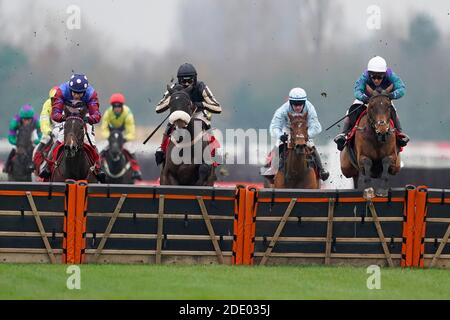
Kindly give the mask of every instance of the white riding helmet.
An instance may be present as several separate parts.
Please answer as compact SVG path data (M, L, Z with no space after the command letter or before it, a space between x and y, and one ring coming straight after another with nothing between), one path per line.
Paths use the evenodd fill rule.
M368 62L367 70L373 72L386 72L387 70L387 65L386 60L379 56L377 56L373 58Z
M292 101L306 101L307 99L307 95L305 90L301 88L297 87L292 89L291 89L289 93L289 100Z

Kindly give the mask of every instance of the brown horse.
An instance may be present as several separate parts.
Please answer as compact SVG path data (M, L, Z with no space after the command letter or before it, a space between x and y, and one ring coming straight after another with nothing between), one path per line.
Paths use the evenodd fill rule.
M80 180L88 180L88 182L98 182L93 172L94 163L92 163L84 147L85 125L84 119L87 109L83 104L72 106L65 106L64 113L67 117L64 124L64 140L63 151L59 153L55 165L50 181L55 181L62 182L67 179Z
M214 166L206 163L203 156L211 153L208 139L205 134L203 121L192 116L196 110L190 98L189 93L192 89L192 87L185 88L178 84L173 88L168 86L168 90L171 95L169 104L170 108L170 115L169 120L174 125L175 129L171 136L170 142L167 149L165 163L161 170L160 185L184 185L213 186L216 179L215 170Z
M311 151L307 145L308 137L307 117L308 115L305 111L305 114L297 114L287 113L290 121L290 139L287 145L281 152L285 152L285 156L279 157L285 161L282 169L277 172L274 179L274 188L291 188L314 189L320 189L320 182L316 174L312 158Z
M377 195L386 195L388 186L388 174L393 175L397 174L400 169L400 156L396 141L395 130L391 122L391 101L387 95L383 93L379 94L375 91L369 101L366 114L362 116L355 132L353 151L348 148L352 147L347 145L341 153L341 169L343 174L348 178L353 178L355 183L356 188L363 189L367 187L374 186L372 179L381 179L382 186L376 189ZM354 154L353 158L350 154Z

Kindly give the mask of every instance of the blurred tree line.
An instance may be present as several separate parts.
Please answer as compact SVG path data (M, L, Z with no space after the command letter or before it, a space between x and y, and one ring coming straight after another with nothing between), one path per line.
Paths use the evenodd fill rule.
M80 34L67 34L68 45L61 49L49 43L38 55L31 56L21 48L6 44L0 36L0 110L3 116L2 136L7 135L7 122L23 103L31 103L39 112L50 88L67 80L72 71L85 72L100 95L102 112L106 109L109 95L119 90L125 93L139 125L151 128L157 125L162 116L154 114L154 108L165 90L165 86L176 73L178 66L185 62L192 62L199 70L199 79L205 81L223 106L224 113L215 117L214 125L220 129L231 128L267 128L274 112L286 99L290 89L295 86L306 88L310 100L315 106L324 129L342 115L353 100L353 85L365 68L368 60L375 55L382 56L407 85L407 93L396 104L404 129L415 140L448 140L450 136L450 110L446 105L450 98L450 92L447 88L450 82L449 39L440 33L434 20L426 14L419 13L410 20L406 37L397 34L395 22L384 22L380 30L368 30L366 39L344 42L337 40L347 37L342 33L340 8L331 0L307 1L271 0L249 1L230 0L225 2L191 0L183 3L178 13L178 31L171 49L163 57L144 51L128 50L125 55L128 62L126 67L121 66L121 60L114 64L102 58L102 51L108 50L107 41L86 26L83 34L91 34L88 38ZM340 128L336 127L320 135L315 141L323 144L333 137ZM50 33L67 33L62 29L49 30ZM36 41L31 28L28 41Z

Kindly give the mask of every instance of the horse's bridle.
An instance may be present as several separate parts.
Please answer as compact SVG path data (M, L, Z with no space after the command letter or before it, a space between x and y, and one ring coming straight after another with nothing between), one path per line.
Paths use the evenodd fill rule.
M369 107L367 107L367 119L369 126L373 129L376 134L381 140L381 141L385 141L386 136L390 135L395 130L390 128L391 112L392 105L390 105L389 108L389 116L388 121L382 120L374 121L376 120L372 118L370 111L369 113ZM380 127L388 128L387 129L385 133L382 133L380 130ZM388 97L388 95L386 94L380 94L376 96L383 96Z
M68 120L73 120L80 121L83 125L84 134L88 135L87 134L86 129L86 124L85 124L83 119L79 116L75 116L71 115L73 116L69 116L65 119L66 123ZM70 154L73 156L77 153L80 147L77 142L77 144L74 148L75 151L72 153ZM68 150L65 150L65 152L68 152Z
M305 122L299 121L291 123L291 129L290 127L291 135L288 145L288 149L296 149L296 145L294 144L294 140L295 140L293 136L293 128L292 128L294 124L299 123L303 124ZM303 145L301 145L303 150L304 151L302 151L296 154L306 154L305 149L306 151L306 143L308 139L308 137L302 134L298 135L298 134L294 137L297 138L302 138L305 140L305 144Z

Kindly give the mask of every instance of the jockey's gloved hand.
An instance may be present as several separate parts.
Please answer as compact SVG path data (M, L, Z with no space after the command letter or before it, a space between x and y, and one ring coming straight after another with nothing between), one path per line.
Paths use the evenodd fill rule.
M75 103L74 107L77 108L81 109L85 109L87 108L87 104L83 101L79 101Z
M286 143L288 140L288 135L289 134L285 133L284 134L280 136L280 141L284 143Z
M362 102L365 104L367 104L368 103L370 98L366 95L364 94L362 98Z
M393 100L395 97L394 93L392 92L391 91L388 95L389 99Z
M202 102L195 102L194 105L197 110L195 111L197 112L201 111L205 108L204 107Z
M88 124L91 124L92 123L91 119L87 114L83 119L84 122Z

